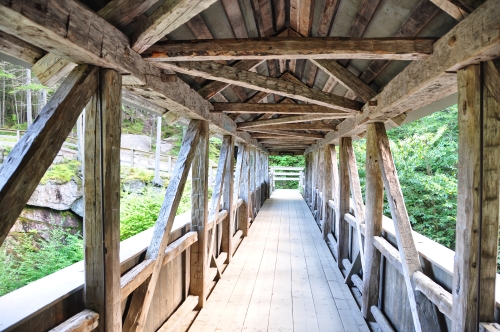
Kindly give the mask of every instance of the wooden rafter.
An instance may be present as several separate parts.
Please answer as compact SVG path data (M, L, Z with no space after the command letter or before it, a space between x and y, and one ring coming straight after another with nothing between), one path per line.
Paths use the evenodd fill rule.
M283 117L272 119L259 120L247 122L243 122L237 123L237 129L257 127L268 125L282 124L289 123L307 122L316 120L345 118L345 115L339 116L341 115L331 115L326 114L322 115L298 115Z
M267 125L259 126L258 129L262 130L299 130L328 131L336 131L336 125L326 124L320 121L311 121L311 123L291 123L281 124ZM246 128L238 128L238 130L248 130L257 129L250 127Z
M274 104L252 103L213 103L214 109L212 112L239 113L241 114L256 113L285 114L327 114L338 115L345 118L346 112L327 107L309 104L288 104L280 103Z
M252 138L272 138L276 137L276 135L283 136L303 137L308 138L315 138L320 139L324 137L324 135L318 134L307 133L294 131L278 130L267 130L259 131L258 129L253 131L254 132L259 132L262 134L252 134ZM275 136L274 137L271 135L275 135Z
M430 0L430 2L434 3L438 8L445 12L456 20L459 21L463 20L468 14L468 12L464 10L451 1L449 0Z
M174 2L167 1L158 8L148 17L139 23L131 38L132 42L132 48L139 53L146 51L152 45L169 33L188 21L193 17L214 3L215 0L182 0Z
M144 56L147 60L156 62L175 61L240 60L287 59L377 59L404 60L419 60L428 57L433 51L432 46L436 38L340 38L336 37L314 38L292 38L262 38L176 41L166 41L153 45Z
M274 93L288 97L324 106L335 108L349 112L359 110L362 104L349 99L291 83L283 83L283 81L277 78L273 78L247 71L240 70L236 68L212 62L186 62L174 64L174 63L163 62L155 64L159 67L172 70L186 74L203 77L249 88L270 93Z
M15 146L0 168L0 246L5 238L48 168L52 163L63 143L74 126L81 112L98 87L98 71L96 67L83 65L73 70L44 108L22 138Z
M486 2L437 41L434 46L436 52L425 60L411 63L397 76L385 86L383 91L376 96L377 106L365 106L365 112L356 116L342 121L337 127L338 131L327 134L324 140L319 142L319 146L336 142L341 136L350 136L365 132L368 121L383 121L409 111L417 109L457 92L457 84L456 75L451 73L469 64L496 58L500 49L497 32L500 28L500 21L496 18L500 17L500 0L491 0ZM310 148L307 152L315 150L319 147L315 146ZM478 40L477 35L483 35L482 39ZM462 51L467 48L467 52Z

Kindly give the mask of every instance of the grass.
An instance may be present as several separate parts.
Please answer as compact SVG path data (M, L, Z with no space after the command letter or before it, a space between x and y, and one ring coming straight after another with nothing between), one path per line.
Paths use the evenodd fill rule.
M45 174L40 183L45 185L49 181L58 184L63 184L68 182L77 177L81 164L78 160L70 160L63 163L57 164L52 165Z

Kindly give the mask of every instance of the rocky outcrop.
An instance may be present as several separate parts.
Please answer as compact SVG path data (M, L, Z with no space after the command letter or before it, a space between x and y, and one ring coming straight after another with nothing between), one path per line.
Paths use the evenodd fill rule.
M140 180L128 180L123 183L123 190L126 192L138 194L142 194L146 186L146 184Z
M33 207L26 207L22 212L17 221L9 232L12 233L28 233L34 231L44 239L48 240L50 233L49 231L57 227L61 227L67 231L74 234L78 232L82 232L82 219L70 211L60 211L43 208Z
M70 210L72 206L77 200L83 196L82 187L74 179L64 184L57 184L49 181L45 184L40 184L35 190L27 204L32 206L45 207L56 210Z

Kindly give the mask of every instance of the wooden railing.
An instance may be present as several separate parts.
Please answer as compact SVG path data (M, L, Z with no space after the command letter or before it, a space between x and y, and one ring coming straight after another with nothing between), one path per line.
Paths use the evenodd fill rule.
M155 227L119 243L119 213L99 214L95 210L96 192L107 191L100 208L109 211L119 210L119 200L110 200L119 189L119 172L108 172L106 178L114 178L110 187L93 190L101 184L92 173L98 158L109 158L115 171L119 169L117 142L112 141L113 136L94 130L87 130L89 144L85 156L85 189L86 211L84 221L85 260L37 281L0 298L0 330L33 331L89 331L100 325L109 330L120 330L123 320L123 329L137 331L170 331L185 330L194 319L198 310L204 307L206 301L241 242L246 237L268 193L267 155L248 144L239 144L235 165L235 138L229 134L224 136L210 202L208 198L208 172L211 167L208 156L208 121L192 120L184 137L178 161L175 166ZM191 172L191 212L175 217L185 186ZM109 139L108 153L96 153L96 139ZM92 297L105 300L98 311ZM115 261L102 261L110 258L110 252L114 253ZM103 220L105 215L108 222L95 224L95 220ZM114 315L103 315L111 310ZM87 116L96 116L90 112ZM104 236L112 232L113 236Z
M276 187L275 182L278 181L298 181L298 189L303 189L304 181L304 167L295 167L273 166L269 166L269 172L271 191L274 191Z

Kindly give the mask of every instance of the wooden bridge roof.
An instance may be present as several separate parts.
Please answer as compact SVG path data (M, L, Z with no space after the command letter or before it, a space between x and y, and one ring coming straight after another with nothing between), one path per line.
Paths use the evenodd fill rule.
M219 65L208 74L206 69L189 66L195 64L186 62L175 64L166 61L160 64L173 71L192 88L214 104L215 110L226 112L238 125L239 129L249 133L271 151L302 153L305 148L335 129L340 122L355 115L354 112L337 112L337 116L329 117L331 110L326 106L322 113L316 114L318 103L303 96L311 89L358 102L352 103L350 111L360 110L363 104L374 97L398 74L409 64L409 60L333 59L310 59L297 58L289 54L279 57L260 58L251 60L246 57L240 61L235 57L224 60L214 59ZM158 51L177 49L180 53L188 54L190 50L181 50L186 46L175 41L239 39L265 38L279 37L291 42L291 38L318 37L379 38L386 37L441 37L455 25L458 21L428 0L383 1L347 0L249 1L220 0L216 1L205 1L203 5L208 7L166 35L150 48L143 46L144 54L150 55ZM228 81L234 84L221 84L219 79L227 78L225 70L229 70L228 66L257 73L266 77L276 78L289 84L298 85L302 90L288 95L273 91L256 89L268 85L250 78L254 82ZM119 27L131 37L139 32L142 22L152 18L164 1L160 1L145 10L149 5L145 1L142 9L136 13L137 18ZM111 8L114 1L88 0L83 2L97 12ZM193 48L204 47L208 50L218 50L221 46L220 42L206 42L202 45L193 43ZM265 52L258 43L248 46L261 54ZM230 45L226 50L222 49L219 54L225 53L234 45ZM460 12L472 10L461 6ZM404 121L404 115L395 121ZM201 60L207 64L213 60ZM281 44L285 49L289 44ZM257 103L273 105L253 105ZM257 79L265 80L261 75ZM326 94L319 97L328 98Z

